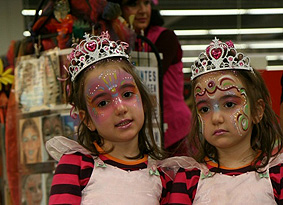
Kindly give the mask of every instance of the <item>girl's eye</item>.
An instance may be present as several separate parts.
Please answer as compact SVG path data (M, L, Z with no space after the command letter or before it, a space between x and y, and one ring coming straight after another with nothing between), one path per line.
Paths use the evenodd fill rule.
M106 101L101 101L98 105L98 107L103 107L107 105L109 103Z
M133 94L133 92L125 92L123 96L127 98L130 98Z
M234 107L235 105L235 103L231 102L227 102L225 105L225 107L230 108Z
M209 109L208 107L203 107L199 109L199 112L202 113L206 113L210 110Z

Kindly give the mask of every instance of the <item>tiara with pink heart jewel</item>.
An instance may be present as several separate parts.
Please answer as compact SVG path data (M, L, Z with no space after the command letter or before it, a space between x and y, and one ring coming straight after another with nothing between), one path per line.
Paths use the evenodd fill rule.
M191 67L192 71L191 81L199 76L210 72L223 70L232 69L248 70L253 72L253 68L250 65L250 61L249 57L244 55L243 53L237 52L232 41L228 41L224 43L220 41L215 36L215 38L206 49L205 52L201 52L198 57L198 58Z
M68 70L71 77L71 81L74 81L77 75L86 68L95 63L101 60L113 57L120 57L124 58L128 60L130 58L126 52L127 47L129 46L128 43L120 41L111 41L107 30L106 32L102 32L100 36L96 36L85 33L84 38L73 50L68 56L68 60L70 61L70 65Z

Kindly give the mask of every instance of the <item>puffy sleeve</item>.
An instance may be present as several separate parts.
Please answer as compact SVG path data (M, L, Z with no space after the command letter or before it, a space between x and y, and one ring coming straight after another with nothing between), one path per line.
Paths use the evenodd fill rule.
M195 196L198 183L200 176L200 170L204 168L197 162L192 158L183 156L181 157L172 157L159 162L158 166L161 170L162 176L164 176L163 183L162 181L163 188L161 200L161 204L192 204L193 200Z
M273 189L275 201L278 203L276 204L283 204L283 153L281 153L275 160L271 162L271 167L269 170L269 174Z
M54 174L51 187L49 200L49 204L80 204L81 200L81 191L84 189L88 182L92 173L94 166L94 160L89 151L87 150L75 141L74 141L62 136L56 136L49 140L46 144L46 148L48 152L55 160L59 161Z
M173 182L169 200L169 204L192 205L196 192L199 179L200 179L200 171L198 168L194 168L189 170L182 168L180 168L177 173Z
M77 152L72 154L64 154L61 158L57 166L54 174L51 188L50 193L49 204L80 204L81 200L81 192L87 184L90 178L94 165L94 161L92 156L84 154Z

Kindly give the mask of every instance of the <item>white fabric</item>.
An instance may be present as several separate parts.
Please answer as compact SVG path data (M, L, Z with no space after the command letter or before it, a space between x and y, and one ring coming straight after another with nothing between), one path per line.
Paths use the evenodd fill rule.
M254 171L252 172L247 172L247 173L235 176L229 176L224 174L218 173L211 173L214 175L199 180L199 181L193 205L197 205L241 205L245 204L254 205L271 205L276 204L274 197L273 189L270 178L267 171L267 177L260 177L259 173ZM283 162L283 153L276 158L277 159L271 161L265 170L267 170L271 167ZM201 173L207 176L208 169L201 168Z
M67 154L65 153L71 154L77 152L79 152L83 154L89 155L92 153L75 141L62 136L55 136L46 142L46 149L51 156L57 161L59 161L63 154Z
M125 171L116 167L106 164L106 167L96 166L98 164L100 165L105 164L99 157L94 157L95 165L90 180L82 192L82 199L81 204L85 204L90 205L90 204L103 205L113 204L118 205L155 205L159 204L159 200L162 192L162 186L160 176L149 174L150 169L154 170L156 162L149 158L148 161L148 168L135 171ZM62 155L74 153L78 151L86 154L90 154L90 152L74 141L61 136L50 139L46 144L47 150L54 159L59 160Z
M95 167L92 174L89 182L82 192L82 204L86 204L111 205L115 204L120 205L125 205L129 204L134 205L150 205L159 204L159 200L161 195L162 187L161 181L159 176L149 174L149 169L144 169L137 171L125 171L116 167L107 164L105 168L99 167ZM95 159L96 163L100 163L99 160L101 159Z

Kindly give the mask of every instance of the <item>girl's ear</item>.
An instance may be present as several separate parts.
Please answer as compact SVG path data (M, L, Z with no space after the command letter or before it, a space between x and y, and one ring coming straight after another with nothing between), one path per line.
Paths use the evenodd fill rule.
M254 117L253 122L254 124L258 124L262 119L264 114L265 107L265 103L264 103L263 99L259 99L257 102L256 111L256 115Z
M89 119L89 121L85 118L86 114L84 110L79 110L79 116L81 121L83 121L83 123L87 126L90 131L95 131L96 129L95 125L94 124L91 119L90 121Z

